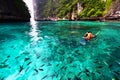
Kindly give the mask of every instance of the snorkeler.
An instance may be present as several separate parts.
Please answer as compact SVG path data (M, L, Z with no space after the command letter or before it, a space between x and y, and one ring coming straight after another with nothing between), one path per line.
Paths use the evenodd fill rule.
M83 38L88 41L89 40L90 40L94 37L96 36L91 33L93 32L86 32Z

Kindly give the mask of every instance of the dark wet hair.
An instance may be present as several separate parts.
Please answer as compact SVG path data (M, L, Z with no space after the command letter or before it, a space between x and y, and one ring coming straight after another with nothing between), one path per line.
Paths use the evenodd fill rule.
M87 37L88 35L89 34L85 34L84 37Z

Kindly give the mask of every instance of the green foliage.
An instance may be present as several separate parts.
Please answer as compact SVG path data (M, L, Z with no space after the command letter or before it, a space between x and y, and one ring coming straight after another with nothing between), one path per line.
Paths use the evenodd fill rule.
M102 11L98 10L95 14L95 16L100 17L103 15Z
M60 0L58 9L57 10L58 15L57 16L62 18L66 16L68 15L66 14L71 14L73 9L74 11L76 8L76 7L78 0Z
M112 2L112 0L106 0L105 7L105 11L104 9L103 15L106 15L108 13L110 6Z
M92 9L87 13L87 17L89 17L95 13L95 9L94 8Z
M73 11L78 15L77 16L77 18L87 17L87 18L95 16L93 17L100 17L106 14L107 14L107 13L112 2L112 0L108 0L104 1L105 0L46 0L46 3L44 7L43 16L48 17L48 16L55 17L63 18L65 17L70 19L71 16ZM81 13L79 14L77 14L77 10L77 5L78 1L81 3L79 4L82 4L83 9Z
M67 16L67 15L72 13L72 10L76 10L76 7L78 0L47 0L47 2L43 8L44 8L43 12L43 16L47 17L50 16L54 17L58 17L62 18Z
M82 0L81 2L83 6L84 9L83 10L79 15L81 15L78 17L94 17L92 16L98 17L103 15L103 13L102 13L105 9L105 2L101 0Z

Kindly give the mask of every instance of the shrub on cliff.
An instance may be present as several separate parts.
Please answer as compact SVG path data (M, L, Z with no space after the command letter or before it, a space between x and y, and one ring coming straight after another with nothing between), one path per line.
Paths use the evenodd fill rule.
M93 16L98 17L103 15L103 11L105 10L105 2L101 0L81 0L82 5L83 7L83 11L79 14L81 18L82 17L92 17Z
M103 16L103 12L99 10L95 13L95 16L99 17Z

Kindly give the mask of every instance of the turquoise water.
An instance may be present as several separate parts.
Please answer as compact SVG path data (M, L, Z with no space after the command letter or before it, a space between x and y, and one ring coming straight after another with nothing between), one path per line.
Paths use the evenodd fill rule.
M50 21L46 22L38 22L30 24L31 23L0 23L0 80L120 80L120 22L97 22L71 21L48 22ZM82 45L81 46L80 41L85 32L87 32L88 31L92 31L94 35L95 34L99 32L101 32L96 36L98 37L94 38L90 41L88 41L86 45Z

